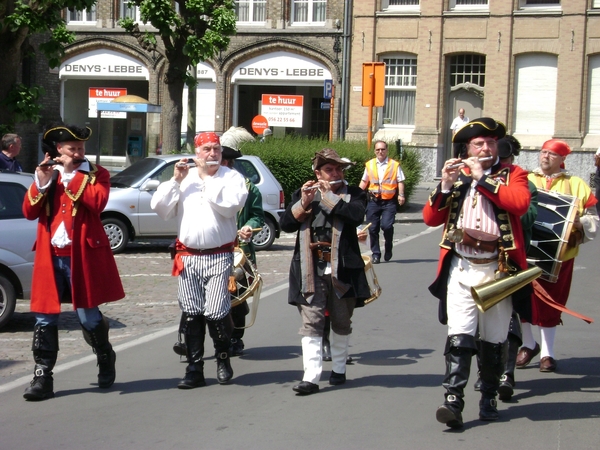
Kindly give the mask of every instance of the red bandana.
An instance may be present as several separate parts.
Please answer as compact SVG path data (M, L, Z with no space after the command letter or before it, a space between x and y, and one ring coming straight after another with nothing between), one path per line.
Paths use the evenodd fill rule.
M202 133L201 133L196 136L194 141L195 147L199 147L206 144L211 143L220 145L220 141L219 137L216 133L212 132L204 132Z

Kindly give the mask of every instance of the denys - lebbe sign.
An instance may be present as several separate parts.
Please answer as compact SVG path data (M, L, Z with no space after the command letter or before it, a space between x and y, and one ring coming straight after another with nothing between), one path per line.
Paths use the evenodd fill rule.
M263 94L262 99L261 115L267 119L269 126L277 126L298 128L302 128L303 110L303 96L295 95Z

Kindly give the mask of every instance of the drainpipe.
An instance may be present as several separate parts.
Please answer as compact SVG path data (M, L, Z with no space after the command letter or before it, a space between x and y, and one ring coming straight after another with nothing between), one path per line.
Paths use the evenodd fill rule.
M339 139L344 139L347 126L347 119L349 108L349 87L350 82L349 78L350 58L350 47L352 32L352 18L353 0L347 0L344 12L343 39L342 62L342 75L340 103L339 134L338 132Z

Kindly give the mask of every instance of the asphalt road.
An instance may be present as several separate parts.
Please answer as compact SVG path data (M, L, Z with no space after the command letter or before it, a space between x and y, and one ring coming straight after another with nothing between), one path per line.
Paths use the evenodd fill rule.
M417 223L397 223L393 260L375 267L384 294L377 300L356 312L350 352L355 362L347 367L348 382L342 386L328 386L329 363L325 363L320 394L298 398L290 388L302 377L298 314L286 301L287 262L281 257L272 269L266 253L259 265L265 272L284 279L264 288L256 324L246 332L247 354L231 361L235 374L231 384L223 387L217 384L214 359L208 357L204 368L209 386L185 392L175 388L186 367L171 350L178 318L177 306L161 305L175 300L173 290L168 299L161 294L164 284L172 282L144 277L142 284L131 309L145 310L143 301L171 316L171 323L145 327L146 332L128 335L122 330L143 326L126 322L110 331L117 349L117 381L111 389L101 391L95 386L96 370L94 356L73 355L60 362L55 371L56 398L39 403L26 402L20 397L30 375L3 377L0 387L0 449L45 449L51 447L87 449L193 449L306 449L353 449L372 448L399 449L462 448L596 449L600 440L600 360L597 349L598 327L563 314L564 326L558 330L556 347L557 373L539 373L537 357L529 368L517 371L517 385L513 401L499 404L501 419L493 424L477 421L479 395L472 391L475 369L466 392L465 429L451 432L435 420L435 410L443 400L442 380L444 368L445 327L437 323L437 301L426 291L436 272L440 231ZM584 246L576 262L570 307L599 320L600 306L594 281L600 274L597 257L600 246L597 240ZM165 273L160 262L138 258L132 265L140 273ZM112 322L121 324L120 311L105 309ZM82 340L78 331L61 329L61 338L76 332L76 340Z

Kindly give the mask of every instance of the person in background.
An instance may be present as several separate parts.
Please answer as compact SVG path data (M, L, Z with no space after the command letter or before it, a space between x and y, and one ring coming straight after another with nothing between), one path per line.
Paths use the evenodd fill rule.
M465 114L465 110L461 107L458 112L458 116L454 118L450 126L452 137L453 138L457 131L469 122L469 118ZM463 144L457 143L453 143L453 151L454 157L457 157Z
M31 308L36 320L34 328L32 349L35 363L34 379L23 395L26 400L43 400L54 396L52 371L57 359L59 349L58 334L58 323L63 295L69 291L85 340L92 348L97 357L99 387L105 389L113 385L116 375L116 355L109 341L109 322L97 307L101 304L118 300L125 296L116 264L100 216L108 200L110 188L109 171L85 159L85 143L91 135L91 129L71 125L55 124L47 128L43 136L44 159L36 168L34 181L24 198L23 211L26 219L38 221L31 299Z
M567 250L562 261L557 281L553 283L543 279L536 280L554 302L565 306L568 300L574 267L574 260L578 253L580 245L593 239L597 233L598 217L596 206L597 200L590 188L581 178L570 175L564 168L565 159L572 151L566 142L556 139L550 139L543 144L539 157L540 165L529 174L529 179L537 188L577 197L580 202L568 242ZM516 364L519 369L525 368L537 354L541 354L539 370L543 372L555 372L557 367L554 350L556 328L561 322L561 311L546 304L542 299L539 291L535 288L532 298L532 316L522 324L523 334L523 345L518 354ZM541 346L534 340L532 325L538 326L540 330Z
M348 186L344 180L344 168L350 164L339 157L335 150L327 148L315 154L312 167L317 180L309 180L299 189L293 193L292 198L280 220L282 230L289 233L296 232L297 236L290 269L288 302L298 308L302 321L299 333L302 337L302 352L304 372L302 381L292 389L300 395L310 395L318 392L322 368L322 340L327 310L331 321L331 346L332 370L329 379L330 385L340 385L346 383L346 364L353 312L355 307L364 305L364 300L371 296L364 269L364 264L360 251L356 229L362 222L365 212L367 199L364 191L357 187Z
M491 118L483 117L469 122L454 135L454 142L465 144L466 153L463 158L451 158L444 163L440 184L432 192L423 210L424 223L429 226L444 225L437 276L429 291L440 300L439 321L448 327L444 353L446 365L446 373L442 384L445 389L445 401L436 411L436 419L450 428L463 427L464 389L469 379L472 356L479 351L480 358L481 398L479 404L479 419L485 421L493 421L499 418L495 400L504 368L504 352L513 306L522 296L519 291L492 306L484 313L479 312L470 288L496 279L497 272L512 267L524 270L527 266L520 217L528 210L530 199L526 171L514 165L503 166L498 157L498 140L506 135L505 125ZM479 346L475 341L479 334Z
M23 172L22 167L16 158L19 154L21 150L21 137L16 134L5 134L2 138L1 144L0 163L0 171L2 170L12 172Z
M397 205L405 204L404 181L405 177L399 162L389 158L387 142L376 140L374 148L376 157L367 162L359 187L368 191L369 197L366 213L366 220L372 224L369 230L373 264L379 264L381 256L379 237L380 228L383 232L384 238L384 261L390 261L392 257L394 226Z
M206 326L213 341L217 366L217 379L220 384L227 384L233 376L229 350L233 324L230 313L231 302L228 283L233 261L233 251L237 235L236 216L243 206L248 194L244 179L238 172L221 165L222 151L219 138L215 133L206 132L195 136L195 167L190 167L187 158L183 158L175 165L173 178L159 185L151 200L151 206L164 221L176 216L179 224L178 238L175 244L173 275L179 276L178 299L181 310L186 315L183 330L188 364L184 378L177 384L179 389L190 389L206 385L204 374L204 344Z

